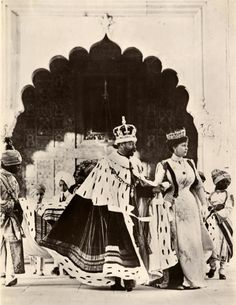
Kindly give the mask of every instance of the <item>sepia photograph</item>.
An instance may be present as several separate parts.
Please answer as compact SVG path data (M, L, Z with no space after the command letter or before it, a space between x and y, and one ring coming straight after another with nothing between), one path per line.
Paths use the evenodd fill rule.
M0 305L7 305L107 305L152 305L156 304L175 305L233 305L236 299L236 259L234 255L234 230L236 214L234 201L236 190L236 0L1 0L0 55L1 60L0 95L0 222L1 228L0 267Z

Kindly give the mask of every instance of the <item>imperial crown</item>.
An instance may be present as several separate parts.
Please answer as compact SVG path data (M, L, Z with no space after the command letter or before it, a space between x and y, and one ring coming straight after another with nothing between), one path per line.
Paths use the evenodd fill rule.
M177 130L173 132L166 134L167 141L168 140L170 140L179 139L186 136L186 130L184 127L183 129Z
M115 137L115 144L131 141L137 142L136 133L136 128L134 125L126 124L126 121L124 116L122 116L122 125L118 126L113 129L113 133Z

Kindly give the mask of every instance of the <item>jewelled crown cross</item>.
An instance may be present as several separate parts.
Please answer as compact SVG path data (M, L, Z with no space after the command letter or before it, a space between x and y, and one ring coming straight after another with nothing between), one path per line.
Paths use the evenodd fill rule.
M115 144L131 141L137 142L136 134L136 130L137 131L135 126L130 124L126 124L126 121L124 116L122 116L122 125L118 126L113 129L113 133L115 137Z

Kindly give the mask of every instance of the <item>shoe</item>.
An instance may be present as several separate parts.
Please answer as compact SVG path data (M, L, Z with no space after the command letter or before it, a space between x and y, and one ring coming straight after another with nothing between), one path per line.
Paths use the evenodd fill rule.
M191 286L188 288L192 290L196 289L200 289L200 286Z
M125 291L126 289L122 286L121 285L116 283L117 284L115 284L111 286L110 285L110 289L114 291Z
M146 286L150 286L156 288L158 288L158 286L164 283L164 277L160 277L162 278L159 278L149 282Z
M60 272L59 267L54 267L51 272L52 275L56 275L59 276L60 274Z
M182 285L176 285L178 286L171 285L167 285L163 287L158 287L163 289L178 290L183 290L186 288Z
M157 282L154 281L150 282L144 285L147 286L155 288L159 288L158 287L159 284Z
M6 278L6 274L5 273L1 273L0 276L0 278Z
M175 288L178 290L184 290L184 286L183 285L179 285Z
M131 292L133 289L134 285L134 281L132 280L124 280L124 283L125 289L127 292Z
M38 272L37 275L40 276L44 276L44 273L42 272Z
M11 282L5 283L6 288L7 287L10 287L16 285L17 283L17 278L15 278L10 281Z
M156 288L165 289L169 289L168 284L169 283L164 283L156 285Z
M184 286L184 289L187 290L191 290L200 289L200 286Z
M216 270L217 269L213 269L211 268L208 273L205 274L209 277L207 278L213 278L214 276L214 274Z
M223 274L219 274L219 279L222 280L226 280L226 276Z

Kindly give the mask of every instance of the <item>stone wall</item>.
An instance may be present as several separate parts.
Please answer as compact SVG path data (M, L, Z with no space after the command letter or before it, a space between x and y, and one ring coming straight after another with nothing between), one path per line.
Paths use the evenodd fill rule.
M203 170L210 181L210 172L214 167L219 167L233 170L235 162L235 147L234 142L235 126L233 122L235 115L235 80L235 46L234 42L235 34L235 0L222 0L192 1L183 0L167 1L124 1L109 2L106 6L103 1L97 1L95 5L88 5L86 1L78 3L72 0L68 3L52 1L51 5L33 6L31 1L25 1L7 0L2 2L3 9L4 37L2 80L2 118L1 135L12 133L19 111L23 111L20 92L25 85L30 83L32 71L40 67L48 68L48 60L57 53L68 57L68 53L75 45L82 45L87 48L104 35L105 29L109 29L110 38L118 43L122 50L133 45L140 49L144 56L155 55L162 59L163 66L172 68L178 72L180 83L185 85L190 95L188 110L193 116L199 137L198 153L199 169ZM110 21L106 24L104 16L107 12L113 16L112 25L108 26ZM212 188L211 182L208 188Z

